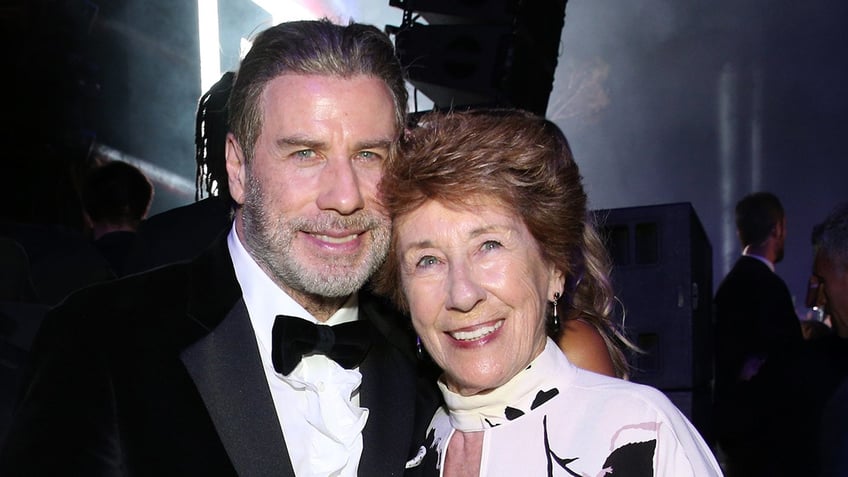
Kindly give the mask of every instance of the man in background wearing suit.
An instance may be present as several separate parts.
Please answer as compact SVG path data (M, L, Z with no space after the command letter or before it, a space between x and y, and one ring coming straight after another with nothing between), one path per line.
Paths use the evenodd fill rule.
M736 221L737 233L743 248L742 255L719 286L715 296L716 348L715 410L718 442L727 458L727 476L755 476L764 468L762 457L768 454L768 449L757 448L764 427L758 416L761 405L753 397L751 381L768 360L776 360L801 344L802 338L800 325L789 290L784 282L774 271L774 265L783 258L786 229L786 222L782 205L776 195L766 192L757 192L744 197L736 204Z
M227 161L230 193L236 205L234 227L193 262L168 266L76 293L46 318L32 353L33 369L0 461L1 475L298 475L400 475L410 455L419 383L410 339L401 319L361 289L387 253L390 223L376 196L383 165L405 125L407 97L401 69L388 38L374 27L356 24L340 26L324 21L282 23L261 33L239 67L231 95ZM435 407L424 398L419 416L428 421Z

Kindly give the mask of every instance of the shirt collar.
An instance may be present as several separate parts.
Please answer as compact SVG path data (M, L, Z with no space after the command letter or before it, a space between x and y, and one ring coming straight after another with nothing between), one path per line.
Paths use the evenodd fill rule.
M227 241L237 280L242 290L242 296L257 338L262 348L270 351L273 324L277 315L287 315L299 317L317 324L317 319L307 311L272 280L260 267L244 247L234 225L229 232ZM358 296L355 292L341 308L328 319L324 324L333 325L358 320Z
M540 398L550 386L552 377L556 376L561 384L570 384L576 377L576 367L570 363L560 349L551 339L547 338L544 350L525 368L504 384L485 393L469 396L463 396L450 391L444 381L444 376L436 382L443 395L452 427L463 432L473 432L482 431L506 423L515 417L508 417L507 408L529 410L537 406Z

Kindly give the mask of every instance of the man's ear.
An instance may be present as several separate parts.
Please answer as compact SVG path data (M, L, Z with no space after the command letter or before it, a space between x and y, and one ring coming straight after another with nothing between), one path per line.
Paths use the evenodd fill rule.
M777 221L770 231L770 236L778 240L780 240L784 237L785 233L785 218Z
M226 166L230 195L237 204L242 205L244 202L246 186L246 166L245 157L242 149L236 138L232 133L228 133L226 143Z

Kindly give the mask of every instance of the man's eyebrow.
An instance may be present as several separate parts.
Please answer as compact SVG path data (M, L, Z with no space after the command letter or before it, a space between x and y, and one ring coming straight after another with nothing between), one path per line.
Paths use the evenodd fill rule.
M392 141L388 139L375 139L361 142L356 144L356 150L379 149L387 149L391 147Z
M323 141L313 139L303 136L286 136L276 140L277 147L302 147L319 150L326 148L327 144ZM388 139L382 138L378 139L368 140L360 142L355 145L355 150L382 149L389 149L394 141Z
M311 139L304 136L286 136L275 140L278 147L292 146L301 147L305 147L311 149L320 149L326 144L322 141Z

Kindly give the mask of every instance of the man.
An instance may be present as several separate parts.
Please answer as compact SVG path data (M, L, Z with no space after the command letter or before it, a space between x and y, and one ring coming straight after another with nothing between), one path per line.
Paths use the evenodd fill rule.
M848 203L843 203L834 209L822 224L815 249L814 276L823 292L825 311L831 318L832 327L836 336L832 344L834 350L828 358L843 365L839 367L841 383L823 409L821 422L822 426L819 447L821 457L820 476L848 476L848 456L845 451L848 441L848 386L848 382L845 378L848 373L848 316Z
M844 398L848 385L837 391L848 373L848 335L846 326L848 271L848 208L843 206L834 210L816 230L814 237L815 258L812 281L819 286L822 304L831 317L833 328L831 332L814 340L807 341L795 350L790 349L783 360L770 359L752 381L754 392L759 393L754 401L759 404L758 412L762 422L762 432L756 437L773 456L793 456L788 459L764 459L758 465L762 475L774 476L817 475L838 476L845 475L846 414Z
M117 277L125 275L127 259L136 239L139 225L148 213L154 194L153 185L141 170L130 164L118 161L111 161L92 169L85 178L82 189L82 199L85 216L91 227L95 246Z
M844 339L848 338L848 202L835 208L821 226L815 248L814 277L818 283L819 289L823 291L823 303L827 315L831 316L831 325L836 335Z
M719 286L714 300L716 324L716 369L715 396L718 443L727 456L729 475L757 475L755 469L764 467L758 460L755 440L761 432L761 422L756 416L761 404L753 401L750 386L751 381L767 361L779 359L782 354L802 343L801 329L788 288L781 278L774 272L774 264L783 259L786 225L783 207L776 195L766 192L757 192L744 197L736 204L736 224L738 236L743 247L742 255Z
M34 369L0 464L0 475L56 475L399 475L410 458L418 381L401 318L383 310L380 302L359 291L387 253L389 222L376 196L382 160L390 154L404 124L407 97L400 67L387 37L374 27L355 24L344 27L319 21L283 23L260 34L241 64L231 94L227 162L230 193L236 205L234 225L228 235L191 263L169 266L76 294L47 318L34 351ZM354 345L336 362L325 356L347 342L340 329L369 324L358 336L372 339L364 359ZM303 356L281 345L291 336L306 351ZM419 416L428 422L435 407L426 404ZM318 337L314 354L304 340ZM307 328L304 337L294 336L292 328ZM310 322L335 326L310 329Z

